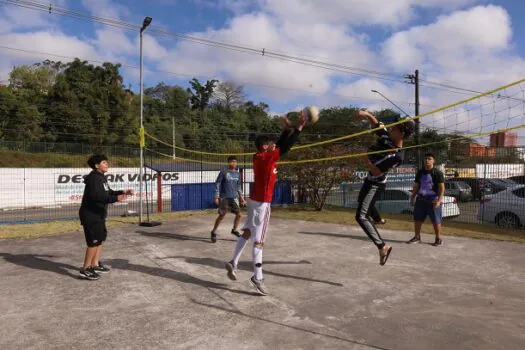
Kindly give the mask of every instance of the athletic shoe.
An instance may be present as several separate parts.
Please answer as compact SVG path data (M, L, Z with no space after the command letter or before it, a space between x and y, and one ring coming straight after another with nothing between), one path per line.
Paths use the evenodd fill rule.
M99 273L97 274L104 273L108 273L110 272L110 268L104 265L100 262L99 261L99 265L94 267L93 268L94 272Z
M406 242L407 244L420 243L421 243L421 238L419 237L414 236L413 238Z
M237 279L236 272L236 268L233 263L233 261L231 261L227 263L226 262L225 267L227 271L227 275L230 280L236 281Z
M231 234L239 238L240 236L241 238L241 233L239 231L232 229Z
M85 268L80 269L79 273L81 278L89 280L98 280L100 277L100 275L96 273L92 267L88 267L90 268L84 269Z
M443 245L443 241L440 239L438 239L436 238L434 243L431 245L436 246L441 246Z
M213 231L211 231L211 241L212 243L216 243L217 239L217 234Z
M264 284L263 280L259 280L255 279L255 276L252 276L250 280L250 284L254 287L259 294L264 296L268 294L268 291Z

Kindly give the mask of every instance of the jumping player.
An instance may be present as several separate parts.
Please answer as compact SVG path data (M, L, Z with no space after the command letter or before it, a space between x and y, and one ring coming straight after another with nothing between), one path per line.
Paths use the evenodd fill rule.
M92 155L87 162L92 170L84 179L85 187L79 214L80 220L84 230L87 247L83 267L80 271L80 277L89 280L96 280L100 277L99 273L106 273L110 271L108 267L103 265L100 260L102 245L107 237L107 231L105 222L107 215L107 205L118 201L122 201L133 194L133 190L119 191L114 191L109 188L107 181L104 175L108 170L109 166L107 157L103 155Z
M227 276L232 280L237 280L236 272L239 259L249 239L253 239L253 248L252 255L254 274L249 281L259 294L266 296L268 292L263 282L262 263L262 255L264 244L266 240L275 183L277 178L276 162L289 151L296 142L307 121L306 115L302 112L296 127L292 130L288 118L283 116L284 129L278 141L274 143L267 136L258 136L255 141L257 152L253 157L254 183L247 205L247 219L242 229L243 233L237 242L231 262L226 263Z
M215 182L215 196L214 201L218 208L218 215L211 233L211 240L214 244L217 240L217 235L216 231L228 211L235 214L233 228L230 233L240 238L241 234L237 231L241 217L241 213L240 206L245 206L245 201L243 195L241 178L239 170L237 168L237 158L234 156L228 156L228 168L221 170Z
M356 220L363 230L378 248L380 259L380 266L385 264L391 252L392 247L385 244L374 223L370 220L371 216L376 222L380 217L379 213L375 207L375 203L386 185L387 175L390 170L398 166L403 162L404 152L400 151L403 146L403 141L413 133L415 124L411 119L404 123L395 125L389 129L383 128L375 132L378 137L377 143L371 146L368 150L369 154L365 158L365 163L369 172L360 191L358 198L358 206L356 210ZM372 114L364 110L360 110L357 114L358 119L367 119L373 129L381 126L376 117ZM373 153L371 152L386 151L381 153Z

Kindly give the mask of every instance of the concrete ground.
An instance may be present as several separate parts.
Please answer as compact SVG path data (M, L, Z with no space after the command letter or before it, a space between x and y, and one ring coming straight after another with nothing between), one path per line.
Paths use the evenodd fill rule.
M239 282L227 280L223 265L230 258L235 238L229 234L231 215L222 225L220 240L215 244L210 243L208 237L214 217L204 216L182 219L151 228L128 226L110 232L103 256L114 269L97 281L85 281L77 278L84 251L83 233L31 240L0 240L0 349L175 349L525 349L525 245L446 237L442 247L403 244L411 233L384 232L384 236L394 247L388 263L382 267L378 264L377 250L358 227L271 219L269 239L264 252L265 279L272 295L264 297L255 296L247 281L251 275L251 250L248 246L243 255ZM425 242L432 242L432 237L424 236Z

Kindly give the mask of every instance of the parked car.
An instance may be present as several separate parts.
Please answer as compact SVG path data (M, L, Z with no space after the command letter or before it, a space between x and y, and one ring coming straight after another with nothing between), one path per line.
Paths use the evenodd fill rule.
M382 193L376 204L376 206L380 212L384 213L405 214L413 214L413 208L410 204L410 199L412 191L404 187L396 188L391 188L387 187ZM443 218L452 218L460 215L460 210L455 198L450 196L444 196L443 209ZM357 208L357 200L352 200L347 203L348 208Z
M445 180L445 195L453 197L462 202L467 202L472 200L473 196L471 187L465 182L461 181L453 181Z
M487 186L483 179L478 178L474 178L470 177L472 178L454 178L446 180L452 182L457 181L455 182L460 181L466 183L471 187L471 191L473 199L474 200L480 200L484 195L492 193L492 188L489 186Z
M513 176L509 178L507 178L517 183L518 184L525 184L525 175L520 175L518 176Z
M521 185L516 185L498 193L485 196L480 205L478 212L478 218L481 222L496 223L499 227L514 228L522 227L525 223L525 186Z

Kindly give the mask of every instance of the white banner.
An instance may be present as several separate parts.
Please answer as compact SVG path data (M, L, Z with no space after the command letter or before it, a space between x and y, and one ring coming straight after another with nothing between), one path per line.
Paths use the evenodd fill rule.
M0 173L0 209L9 208L48 207L79 203L82 199L84 188L83 178L92 170L88 168L1 168ZM138 200L140 196L147 196L153 200L157 200L157 174L146 171L143 175L143 190L140 194L139 173L139 168L111 168L106 175L110 188L116 190L133 189L136 195L128 200ZM187 172L170 172L162 173L162 199L171 199L171 185L178 184L185 184L214 183L220 171L189 171ZM248 168L244 176L247 182L253 181L253 172Z
M514 176L520 176L525 175L525 164L476 164L476 176L479 178L506 178Z

